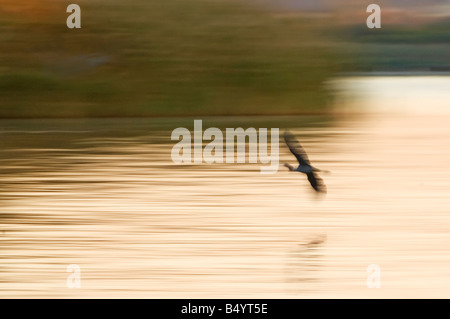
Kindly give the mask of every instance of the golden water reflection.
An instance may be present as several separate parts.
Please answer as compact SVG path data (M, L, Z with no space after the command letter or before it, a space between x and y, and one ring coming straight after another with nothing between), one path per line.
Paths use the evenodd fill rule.
M322 175L329 191L325 198L317 199L304 177L281 169L274 175L261 175L258 164L175 165L170 160L170 133L175 127L192 124L191 120L134 119L1 121L0 232L0 297L58 297L234 298L411 297L450 297L450 178L449 117L435 114L425 115L383 113L335 118L313 117L216 119L226 126L238 122L244 127L289 127L301 141L314 165L333 172ZM81 288L66 288L66 266L77 263L81 268ZM376 263L381 267L381 289L367 289L367 266ZM280 164L295 160L284 145L280 144Z

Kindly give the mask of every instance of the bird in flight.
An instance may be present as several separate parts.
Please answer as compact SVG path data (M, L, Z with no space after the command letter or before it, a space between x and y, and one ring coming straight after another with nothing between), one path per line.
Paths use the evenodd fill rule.
M287 163L283 164L292 171L300 172L306 174L309 182L316 192L326 193L326 187L322 179L318 176L316 172L323 171L316 168L311 165L307 155L302 146L291 132L285 130L284 135L284 139L288 147L299 163L297 168Z

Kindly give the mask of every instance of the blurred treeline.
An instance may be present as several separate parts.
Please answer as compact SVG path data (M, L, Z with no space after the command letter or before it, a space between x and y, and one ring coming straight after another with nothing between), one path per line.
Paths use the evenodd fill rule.
M372 30L367 28L364 23L342 26L334 30L334 38L339 44L334 47L341 52L340 67L347 72L388 71L450 71L450 18L438 18L427 23L393 24L384 24L381 29Z
M328 94L325 82L338 68L331 43L323 29L320 18L286 12L277 12L251 3L244 4L227 0L137 0L129 2L116 0L81 0L76 2L82 8L82 29L70 29L66 28L66 6L72 2L44 0L29 0L24 3L11 0L0 0L0 41L2 48L0 55L0 117L74 117L208 115L275 114L321 113L327 110Z

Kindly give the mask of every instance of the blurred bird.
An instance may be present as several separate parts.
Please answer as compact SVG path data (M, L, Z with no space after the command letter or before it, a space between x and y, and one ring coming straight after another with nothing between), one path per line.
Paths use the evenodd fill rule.
M284 166L288 167L290 171L294 171L303 173L307 175L308 180L316 192L326 193L326 187L323 181L316 173L320 171L327 172L327 171L320 170L312 166L311 165L306 153L301 145L291 132L285 130L284 135L284 139L291 152L295 156L299 163L297 168L287 163L284 164Z

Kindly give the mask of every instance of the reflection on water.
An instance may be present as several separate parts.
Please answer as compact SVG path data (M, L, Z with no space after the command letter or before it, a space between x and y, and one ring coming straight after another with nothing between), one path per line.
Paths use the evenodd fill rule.
M323 255L321 252L323 246L326 241L327 236L322 234L313 239L300 244L293 250L288 253L288 259L286 267L287 274L286 278L288 283L293 282L299 282L299 285L288 285L290 288L299 290L296 292L303 292L302 289L311 289L313 286L306 284L307 282L320 281L320 275L319 271L323 264Z
M147 297L151 298L204 297L290 298L311 297L450 297L450 216L449 123L449 116L432 114L424 115L383 113L342 118L309 117L204 119L204 127L288 127L298 136L314 164L333 173L323 176L328 188L328 196L318 201L304 177L281 169L276 175L261 175L257 164L174 165L170 158L170 132L176 127L193 125L192 119L26 120L0 120L0 246L2 257L0 268L0 297ZM66 266L76 264L81 267L82 285L80 289L68 289ZM382 276L380 289L369 289L366 285L368 264L379 264ZM280 164L293 161L292 154L280 143Z

